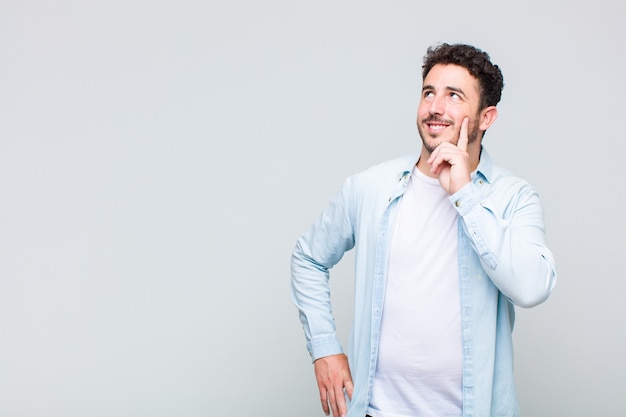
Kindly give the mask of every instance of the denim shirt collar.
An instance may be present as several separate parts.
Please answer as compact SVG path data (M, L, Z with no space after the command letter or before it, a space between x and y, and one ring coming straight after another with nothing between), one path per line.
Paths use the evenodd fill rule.
M491 158L485 148L481 146L481 151L479 163L475 172L475 175L479 175L486 181L491 184L494 180L493 167L493 163Z
M419 154L407 159L408 163L402 170L398 172L396 179L397 183L389 197L389 202L403 194L408 184L409 180L414 168L419 160ZM471 173L472 181L483 178L482 179L489 183L493 183L494 177L492 160L486 149L481 146L481 150L479 163L475 171Z

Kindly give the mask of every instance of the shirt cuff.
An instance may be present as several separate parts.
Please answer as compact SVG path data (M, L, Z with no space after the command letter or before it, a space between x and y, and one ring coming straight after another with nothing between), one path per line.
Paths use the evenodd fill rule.
M459 215L463 216L470 212L472 208L479 204L483 197L478 187L471 181L455 193L449 196L449 200L455 208Z
M343 353L343 348L335 336L329 337L317 338L309 342L307 347L313 361L322 357Z

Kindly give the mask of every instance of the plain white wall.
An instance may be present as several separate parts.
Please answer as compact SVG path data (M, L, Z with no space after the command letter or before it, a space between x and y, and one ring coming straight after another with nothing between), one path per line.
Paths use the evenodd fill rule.
M146 1L0 1L0 417L135 417L232 415L321 416L312 369L289 291L289 257L296 239L316 216L346 176L388 158L420 149L414 122L419 93L421 59L428 46L442 41L471 43L487 51L502 68L506 82L498 120L484 141L495 160L533 183L542 195L548 228L548 241L556 256L560 281L550 301L532 310L519 309L515 333L518 388L523 414L529 417L619 416L626 407L624 388L626 336L623 318L625 236L623 167L626 151L623 115L626 109L624 3L616 1L466 1L435 3L408 1ZM342 339L347 337L350 318L351 254L333 272L333 297Z

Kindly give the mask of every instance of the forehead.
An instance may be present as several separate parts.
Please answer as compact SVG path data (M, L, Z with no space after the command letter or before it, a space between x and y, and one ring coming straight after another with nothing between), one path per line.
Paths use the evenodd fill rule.
M479 84L477 79L471 75L466 68L452 64L436 64L428 73L423 82L424 88L445 89L459 89L468 94L474 94L479 95Z

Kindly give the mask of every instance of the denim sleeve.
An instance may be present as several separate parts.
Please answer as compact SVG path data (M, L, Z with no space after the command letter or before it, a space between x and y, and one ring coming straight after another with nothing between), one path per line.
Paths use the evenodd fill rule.
M297 241L291 260L291 293L293 301L297 307L307 342L307 348L313 360L326 356L344 352L336 335L336 329L331 307L329 280L331 268L338 263L346 252L354 247L354 233L349 211L351 183L348 178L339 192L324 209L319 217Z
M553 255L546 245L544 227L543 212L538 195L530 185L521 180L490 184L486 182L470 183L449 198L459 214L464 232L478 256L485 271L499 290L515 304L527 308L541 303L548 298L556 282L556 272Z

